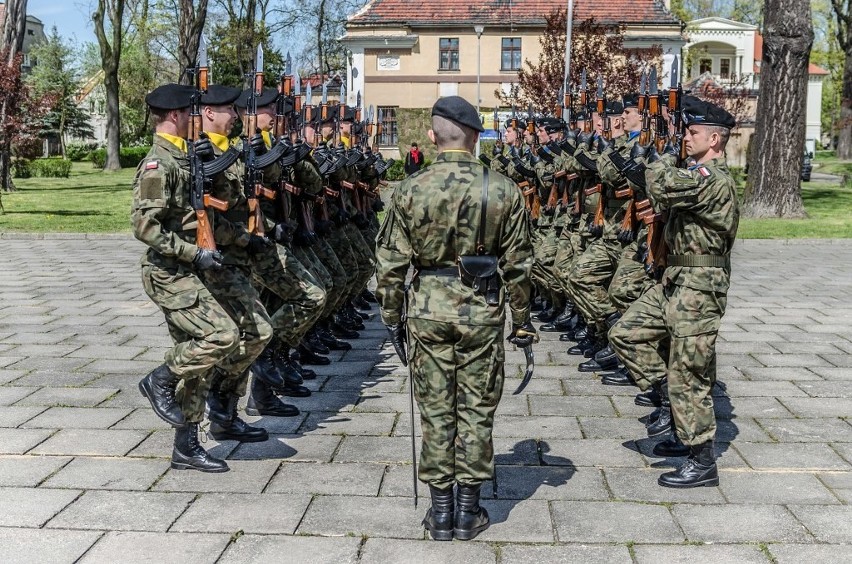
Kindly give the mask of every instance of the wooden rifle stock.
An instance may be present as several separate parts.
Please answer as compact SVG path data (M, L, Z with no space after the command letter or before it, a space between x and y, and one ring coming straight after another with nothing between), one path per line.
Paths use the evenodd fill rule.
M248 216L248 229L249 233L262 237L265 236L265 231L263 223L263 217L257 198L248 198L247 200L249 213Z

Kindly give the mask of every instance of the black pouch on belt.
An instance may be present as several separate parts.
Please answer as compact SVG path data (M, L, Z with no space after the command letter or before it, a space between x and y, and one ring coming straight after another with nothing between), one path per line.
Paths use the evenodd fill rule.
M485 221L487 212L489 177L489 169L485 168L484 172L481 210L476 249L478 254L474 255L462 255L458 257L459 275L462 283L470 287L479 295L483 295L488 305L499 305L500 281L498 270L498 257L494 255L486 255L484 243Z

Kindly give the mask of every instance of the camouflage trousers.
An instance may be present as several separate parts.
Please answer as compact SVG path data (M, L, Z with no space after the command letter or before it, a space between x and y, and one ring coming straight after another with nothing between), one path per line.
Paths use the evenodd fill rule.
M414 383L415 395L421 415L422 445L418 476L421 481L442 489L452 486L456 482L474 485L494 477L494 452L492 436L494 417L502 392L504 377L503 326L467 326L421 319L409 319L407 323L408 332L410 373Z
M316 255L311 246L298 246L294 245L291 250L299 261L314 277L322 286L328 297L335 289L332 277L328 271Z
M175 345L165 353L165 363L171 372L180 377L176 395L177 402L187 421L197 423L203 420L207 394L209 390L212 368L233 353L239 347L239 329L195 274L181 267L166 269L146 264L142 269L142 279L145 292L164 314L168 330Z
M272 337L273 331L269 316L260 301L258 293L251 282L251 272L248 267L232 265L227 265L221 269L204 271L202 275L203 282L240 330L239 347L217 365L224 374L221 385L221 391L241 396L245 395L248 378L248 369Z
M553 228L549 226L545 228L535 228L532 232L532 240L534 256L534 260L531 271L532 280L542 293L552 301L555 297L561 295L561 286L553 273L553 267L557 246L557 237Z
M687 445L701 444L714 438L716 426L711 390L716 378L715 344L720 323L726 307L726 294L716 292L697 290L681 286L656 284L638 299L610 331L609 337L612 348L627 367L641 389L646 390L653 384L667 376L669 398L678 437Z
M320 317L327 317L337 310L343 302L349 290L355 282L357 274L357 267L353 271L346 268L341 260L342 256L350 265L355 259L351 249L342 246L339 253L326 238L321 238L312 248L332 278L335 289L328 301Z
M638 243L635 241L625 247L623 251L608 289L608 295L616 310L623 314L637 299L655 284L654 279L645 271L645 264L637 259Z
M343 233L350 242L354 253L358 262L359 274L347 297L347 301L353 298L362 291L367 285L370 279L375 273L376 260L375 255L370 246L365 240L360 230L350 221L342 226Z
M270 321L276 337L291 347L295 347L310 328L317 320L326 302L326 293L318 281L301 263L289 249L278 244L253 257L253 279L256 285L267 289L275 296L264 299L264 304L268 312L271 312Z
M599 331L606 331L607 327L605 320L608 316L616 312L615 308L608 295L607 291L622 251L623 245L616 241L599 238L590 241L584 252L577 258L572 267L569 277L571 288L571 295L589 325L596 326Z
M554 272L559 282L563 294L567 297L571 297L570 290L570 272L572 264L577 256L582 253L582 243L580 235L576 231L567 227L562 230L557 241L557 248L554 260Z

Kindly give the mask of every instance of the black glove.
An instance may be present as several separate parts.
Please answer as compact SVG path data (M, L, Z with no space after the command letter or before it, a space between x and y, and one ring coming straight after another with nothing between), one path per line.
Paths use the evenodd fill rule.
M193 143L195 152L203 162L207 162L212 161L215 157L213 146L210 140L206 135L202 133L201 137Z
M333 222L329 220L321 220L314 223L315 232L320 235L325 235L329 234L333 230L334 226Z
M590 149L594 139L594 132L581 132L577 138L579 144L585 144Z
M293 242L296 246L303 247L308 247L314 244L316 236L303 227L299 227L294 234Z
M385 325L390 335L392 344L396 353L404 366L408 366L408 362L406 350L406 328L403 322L387 325Z
M272 238L279 244L286 245L293 241L293 231L292 227L288 222L284 221L275 225L272 232Z
M252 234L247 245L245 247L249 255L253 256L262 251L266 249L274 243L270 239Z
M663 150L663 154L669 154L678 157L679 155L679 147L673 143L669 140L665 145Z
M646 155L646 162L650 164L657 161L661 158L654 145L651 146Z
M376 213L378 213L384 210L385 205L382 199L380 197L374 199L371 205L372 210Z
M249 143L255 154L256 155L261 155L267 152L267 147L262 135L260 133L256 133L250 138Z
M650 144L646 146L637 143L631 148L630 157L632 159L640 158L644 159L653 145L654 144Z
M369 227L369 221L363 213L359 211L352 216L352 220L355 224L357 228L362 229Z
M201 270L218 270L222 268L223 264L223 257L221 253L215 250L210 250L202 248L199 248L194 257L192 262L195 267Z
M507 338L509 342L520 348L526 347L538 342L539 338L533 326L529 320L520 325L513 323L512 331Z
M597 148L598 154L602 154L610 147L611 143L604 137L602 136L598 138Z

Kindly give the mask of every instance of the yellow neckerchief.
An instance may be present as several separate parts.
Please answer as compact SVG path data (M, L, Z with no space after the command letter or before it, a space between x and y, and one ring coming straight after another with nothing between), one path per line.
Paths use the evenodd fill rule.
M218 148L223 152L227 151L230 146L230 141L227 136L211 132L206 132L211 142Z
M349 135L345 135L341 132L340 139L341 143L345 146L344 147L348 149L351 148L351 138Z
M445 149L447 150L442 150L441 153L465 153L472 154L471 151L464 149Z
M261 130L261 134L268 149L272 146L272 138L270 132L266 130Z
M166 133L162 132L158 132L157 135L176 146L180 150L184 153L188 152L187 141L183 138Z

